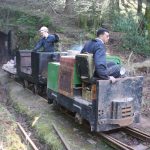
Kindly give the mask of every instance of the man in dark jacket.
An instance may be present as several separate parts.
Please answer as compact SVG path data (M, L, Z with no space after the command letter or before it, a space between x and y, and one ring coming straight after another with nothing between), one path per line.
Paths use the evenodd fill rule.
M41 48L42 47L43 47L43 51L46 52L54 52L55 51L54 44L58 40L56 36L52 34L49 34L48 28L44 26L42 27L41 27L39 31L41 35L41 37L42 37L36 45L33 50L34 52L38 52L36 51Z
M106 63L106 50L105 43L107 43L109 39L109 31L106 29L102 29L104 28L97 30L97 38L89 41L86 43L81 52L82 53L92 53L93 55L95 67L95 72L94 76L95 76L103 80L110 80L113 84L116 80L115 78L121 77L120 76L120 65L116 65L116 64L112 62L108 63Z

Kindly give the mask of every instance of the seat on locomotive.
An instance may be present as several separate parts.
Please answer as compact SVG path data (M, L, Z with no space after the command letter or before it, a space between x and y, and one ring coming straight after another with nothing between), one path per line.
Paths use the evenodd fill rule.
M90 53L86 54L80 54L76 55L76 64L77 70L80 76L81 80L87 82L91 82L91 77L92 79L93 75L95 69L93 59L93 54L89 54Z

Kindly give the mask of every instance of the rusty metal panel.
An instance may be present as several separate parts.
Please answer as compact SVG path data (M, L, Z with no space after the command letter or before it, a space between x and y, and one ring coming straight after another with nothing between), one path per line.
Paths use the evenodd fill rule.
M60 59L60 65L59 80L59 92L62 94L66 96L72 97L73 95L73 84L74 70L75 58L70 56L62 56Z
M72 98L73 94L73 69L72 69L68 67L60 66L59 81L59 92L62 94L66 96L71 96Z
M74 68L75 61L75 57L73 56L61 56L60 60L60 64L64 66Z

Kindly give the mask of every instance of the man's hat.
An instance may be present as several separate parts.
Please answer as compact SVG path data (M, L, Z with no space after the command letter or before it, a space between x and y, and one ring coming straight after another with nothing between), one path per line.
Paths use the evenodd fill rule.
M41 27L39 31L42 32L48 32L49 31L47 27L43 26L44 27Z

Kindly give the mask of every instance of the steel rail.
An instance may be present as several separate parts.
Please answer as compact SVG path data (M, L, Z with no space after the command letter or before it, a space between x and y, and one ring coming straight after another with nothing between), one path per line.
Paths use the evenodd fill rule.
M23 134L28 142L30 143L31 147L35 150L39 150L31 139L27 134L24 129L18 121L17 124L20 130Z
M107 134L103 133L98 133L98 135L102 137L105 142L109 144L107 145L109 145L117 150L135 150L135 149L126 144L125 144L118 140L114 138Z
M146 142L150 142L150 135L138 129L135 129L134 127L134 129L130 127L126 127L122 129L122 130L126 132L132 136L133 136L141 140Z
M59 131L54 123L52 125L56 132L60 138L66 149L67 150L71 150L70 146L68 144L61 133Z

